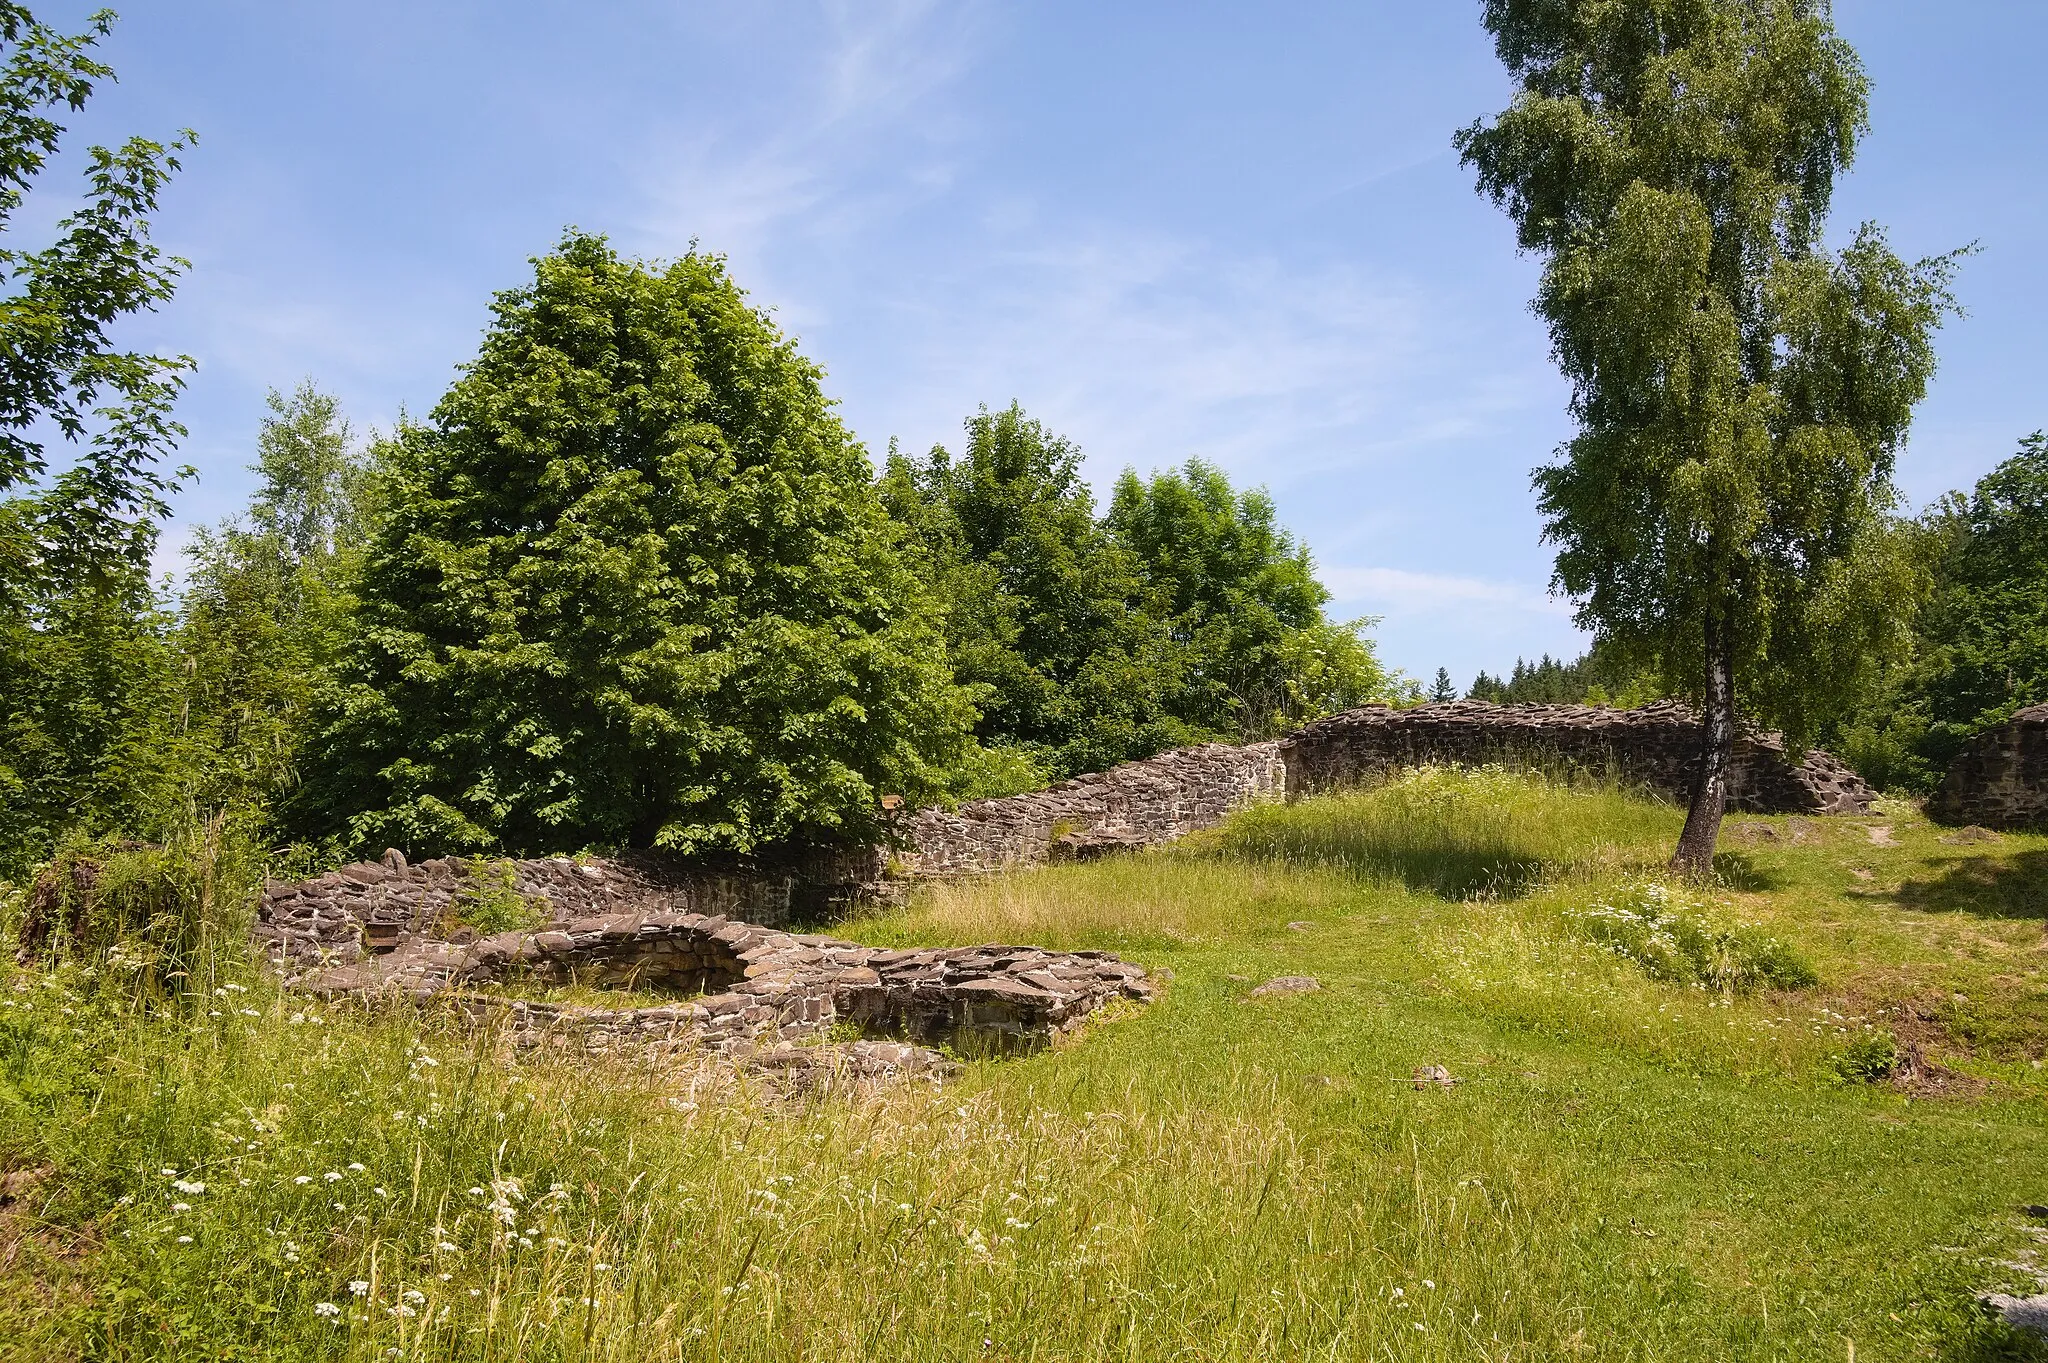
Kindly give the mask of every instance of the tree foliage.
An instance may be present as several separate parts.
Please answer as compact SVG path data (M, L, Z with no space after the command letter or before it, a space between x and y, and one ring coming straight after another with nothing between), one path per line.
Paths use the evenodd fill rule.
M718 258L692 253L662 268L621 259L602 239L571 232L525 287L500 294L481 351L424 423L402 425L386 452L386 507L364 558L338 710L320 739L319 779L306 787L306 814L363 846L548 850L621 842L691 852L751 852L789 839L873 836L882 794L926 795L960 744L967 708L950 678L935 618L876 496L865 455L832 414L816 369L744 298Z
M2028 706L2048 702L2048 435L2037 433L1965 495L1953 493L1896 532L1923 565L1932 588L1917 618L1913 651L1892 659L1858 706L1830 733L1830 741L1875 785L1914 792L1931 789L1964 742Z
M1535 478L1548 539L1557 545L1556 584L1580 603L1578 620L1623 655L1652 664L1706 703L1710 746L1680 859L1699 870L1712 849L1737 708L1804 741L1853 697L1871 662L1903 647L1899 601L1913 596L1912 574L1886 531L1894 458L1934 367L1931 336L1946 309L1953 257L1906 265L1871 224L1838 251L1822 238L1835 175L1848 164L1866 121L1866 77L1819 0L1486 0L1485 22L1520 88L1510 109L1456 139L1481 188L1513 217L1521 246L1545 259L1537 307L1568 380L1579 433Z
M181 605L180 644L186 660L183 727L191 738L194 800L203 809L268 809L299 785L302 749L315 708L330 695L353 604L351 584L374 513L368 453L357 447L336 400L308 382L287 397L273 390L257 440L257 486L246 518L195 534Z
M1495 678L1482 670L1467 693L1472 698L1500 704L1539 703L1602 704L1633 706L1663 697L1662 681L1653 674L1632 671L1616 662L1610 651L1597 645L1575 660L1558 660L1545 653L1536 663L1518 658L1509 675Z
M165 255L150 241L150 216L192 136L189 132L166 144L135 136L118 148L88 147L83 202L55 224L53 241L40 248L0 247L0 477L0 492L51 473L45 439L50 430L81 450L34 498L15 501L0 524L0 584L20 610L41 579L119 572L109 561L146 564L148 546L131 529L162 516L178 476L158 466L184 432L170 413L192 359L126 352L115 345L110 330L119 320L170 299L185 261ZM112 12L96 12L83 35L66 35L39 21L21 4L0 0L0 232L9 232L65 132L58 113L82 110L98 83L114 75L90 50L112 30Z
M966 441L958 458L940 445L920 460L891 452L882 491L890 511L906 528L934 597L944 602L948 652L960 681L971 689L980 714L975 736L986 747L1018 749L1046 774L1068 776L1194 740L1195 734L1160 706L1180 667L1170 637L1155 616L1131 608L1143 592L1137 559L1097 522L1092 494L1080 473L1080 451L1013 406L994 413L984 409L965 423Z
M1392 684L1356 625L1332 624L1322 613L1328 598L1305 548L1278 525L1274 505L1263 491L1236 492L1222 471L1200 460L1145 478L1127 470L1101 517L1081 473L1080 450L1012 406L971 416L960 455L937 446L921 459L893 454L882 486L892 513L908 527L923 571L946 606L949 653L981 709L976 735L985 752L1022 753L1031 771L1066 777L1197 741L1265 736L1288 723L1382 696Z
M14 493L0 501L0 865L11 870L36 861L69 828L103 829L161 815L176 793L176 656L147 575L158 521L179 475L159 466L183 433L170 414L191 359L122 351L112 333L120 321L170 298L183 263L150 243L150 219L190 133L168 144L137 137L116 148L88 147L81 201L55 223L46 245L0 245L0 493ZM111 70L91 54L114 22L110 12L93 14L84 34L64 34L12 0L0 0L0 232L14 240L32 190L63 141L62 113L80 111ZM73 459L52 461L52 437L77 450Z
M1160 472L1145 480L1128 469L1118 481L1104 523L1110 535L1137 558L1148 612L1164 622L1181 664L1176 687L1165 703L1179 721L1204 732L1261 738L1318 715L1384 697L1392 682L1361 635L1367 620L1337 625L1324 616L1330 593L1317 578L1308 549L1278 525L1275 504L1262 488L1236 493L1220 468L1193 458L1180 469Z

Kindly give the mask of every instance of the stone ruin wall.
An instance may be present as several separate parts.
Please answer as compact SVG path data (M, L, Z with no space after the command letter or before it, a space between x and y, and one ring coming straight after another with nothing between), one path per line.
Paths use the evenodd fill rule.
M1675 801L1687 801L1699 762L1700 724L1695 714L1680 703L1664 702L1629 710L1577 705L1501 705L1464 699L1409 708L1365 707L1311 723L1279 744L1289 798L1357 784L1394 769L1434 763L1472 765L1494 762L1567 767L1612 773L1626 783L1645 786ZM1765 733L1738 737L1731 775L1729 809L1754 813L1856 814L1868 812L1878 794L1835 757L1814 749L1800 763L1789 759L1780 735Z
M1114 999L1148 1000L1156 987L1144 970L1099 952L1058 953L1014 946L895 952L781 930L789 923L883 886L887 869L898 878L949 878L1161 844L1208 827L1247 805L1353 784L1405 765L1509 760L1600 768L1682 800L1697 756L1698 722L1682 706L1661 705L1630 711L1574 706L1498 706L1466 701L1403 709L1368 707L1314 723L1282 742L1185 748L1035 792L909 815L890 868L881 849L822 851L748 867L690 867L659 858L409 861L397 851L305 881L266 886L255 933L293 987L329 997L448 997L476 1018L496 1017L522 1038L566 1033L615 1039L683 1040L730 1054L780 1053L840 1022L888 1036L1015 1049L1041 1045ZM1739 745L1730 807L1758 812L1850 813L1866 811L1874 794L1832 757L1816 752L1794 765L1774 735L1749 735ZM518 982L658 990L676 1001L653 1008L598 1009L508 998L493 987ZM463 924L464 909L510 889L540 925L486 936ZM2048 755L2048 721L1986 757L1986 770L2030 772L2037 796ZM880 1064L898 1069L911 1062L900 1047Z
M927 878L975 874L1164 843L1218 823L1229 814L1257 801L1281 798L1285 787L1278 742L1243 745L1209 744L1178 750L1066 781L1042 791L972 802L956 811L926 809L911 816L896 863L904 874Z
M724 869L687 867L651 854L582 861L560 858L515 861L448 857L413 863L391 850L381 862L357 863L299 883L266 885L255 934L276 954L352 960L369 951L387 950L414 936L464 937L458 922L462 900L508 888L549 921L566 921L638 912L677 911L724 916L773 928L853 898L882 877L883 862L879 848L846 853L822 852L768 866Z
M1952 762L1940 789L1929 804L1929 814L1944 821L2009 829L2048 828L2048 704L2021 710L2004 726L1976 736Z
M407 931L392 942L338 952L273 936L274 960L293 989L327 999L450 1001L475 1021L503 1023L515 1038L533 1043L558 1034L609 1041L680 1042L742 1057L820 1037L836 1023L852 1024L867 1033L997 1052L1030 1050L1071 1029L1114 999L1148 1002L1156 988L1145 970L1101 952L1055 952L1007 946L916 950L880 949L687 910L673 896L667 906L553 920L541 927L457 940L428 931ZM567 984L670 994L674 1001L650 1007L610 1009L562 1005L508 997L492 987ZM619 886L633 875L613 863L543 863L515 863L557 889L603 887L593 902L631 903L639 893ZM274 925L279 907L267 899L264 919ZM396 894L408 881L380 881ZM907 1051L889 1062L899 1068L912 1058Z

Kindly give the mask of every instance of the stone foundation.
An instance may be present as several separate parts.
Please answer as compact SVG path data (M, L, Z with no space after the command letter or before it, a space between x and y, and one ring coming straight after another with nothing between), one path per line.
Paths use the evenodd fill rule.
M685 910L600 916L460 943L421 936L344 964L309 963L286 979L291 987L326 998L429 1000L444 994L477 1016L502 1016L515 1033L564 1027L598 1028L622 1039L686 1041L733 1055L816 1036L836 1023L853 1023L865 1032L997 1053L1030 1050L1071 1029L1115 998L1149 1002L1155 987L1143 969L1101 952L1057 953L1019 946L895 951L777 930ZM482 991L496 985L565 983L677 993L674 1004L623 1010L578 1009L498 998Z
M1940 789L1928 805L1929 814L1944 821L2006 829L2048 828L2048 704L2020 710L2007 724L1975 737L1951 764Z
M1021 946L891 951L781 930L795 918L872 891L883 879L883 851L860 848L717 870L638 855L609 860L469 861L452 857L410 864L398 851L303 882L267 886L255 934L294 987L328 997L445 999L528 1040L556 1036L683 1043L756 1057L846 1023L877 1035L1004 1052L1039 1047L1115 999L1150 1000L1156 987L1143 969L1098 952L1056 953ZM1683 707L1668 704L1627 711L1578 706L1499 706L1463 701L1402 710L1371 706L1311 724L1283 742L1186 748L1035 792L909 816L895 861L898 875L937 879L1154 846L1211 826L1252 803L1343 787L1407 765L1502 761L1593 768L1684 800L1698 756L1699 722ZM1756 812L1861 813L1875 793L1825 752L1793 763L1776 735L1750 735L1738 743L1729 807ZM1950 777L1990 793L1969 807L2041 814L2048 785L2048 706L2024 730ZM674 1002L637 1010L569 1007L491 993L515 984L596 986L673 994ZM507 912L528 915L537 927L484 935L471 922ZM859 1063L903 1068L878 1052Z
M1606 772L1680 802L1688 800L1699 760L1700 724L1694 712L1668 701L1630 710L1575 705L1501 705L1465 700L1400 709L1374 705L1313 722L1279 744L1289 799L1364 782L1395 769L1430 764L1480 765L1494 762ZM1877 793L1832 755L1814 749L1800 763L1790 759L1779 734L1746 734L1737 740L1730 785L1729 810L1757 813L1856 814L1868 812Z
M848 853L822 852L769 865L726 868L691 867L651 854L587 860L560 858L516 861L449 857L410 864L398 851L389 851L381 862L355 864L306 881L266 885L254 935L275 953L349 961L419 936L463 938L460 922L467 904L511 892L541 921L563 921L650 911L683 911L776 926L855 898L882 877L883 859L879 848Z

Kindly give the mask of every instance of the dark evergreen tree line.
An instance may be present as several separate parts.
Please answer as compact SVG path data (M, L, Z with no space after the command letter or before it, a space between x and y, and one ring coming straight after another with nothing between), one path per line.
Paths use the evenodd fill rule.
M1549 703L1636 705L1665 694L1652 675L1633 672L1596 647L1575 660L1563 661L1546 654L1533 663L1518 657L1511 672L1500 678L1481 671L1466 693L1468 697L1500 704Z

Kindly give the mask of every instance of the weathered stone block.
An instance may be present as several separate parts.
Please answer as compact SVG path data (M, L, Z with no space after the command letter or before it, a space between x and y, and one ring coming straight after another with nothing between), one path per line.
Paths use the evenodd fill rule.
M1929 813L1948 822L2011 829L2048 827L2048 704L2020 710L2007 724L1977 736L1954 758L1936 795L1929 803Z

